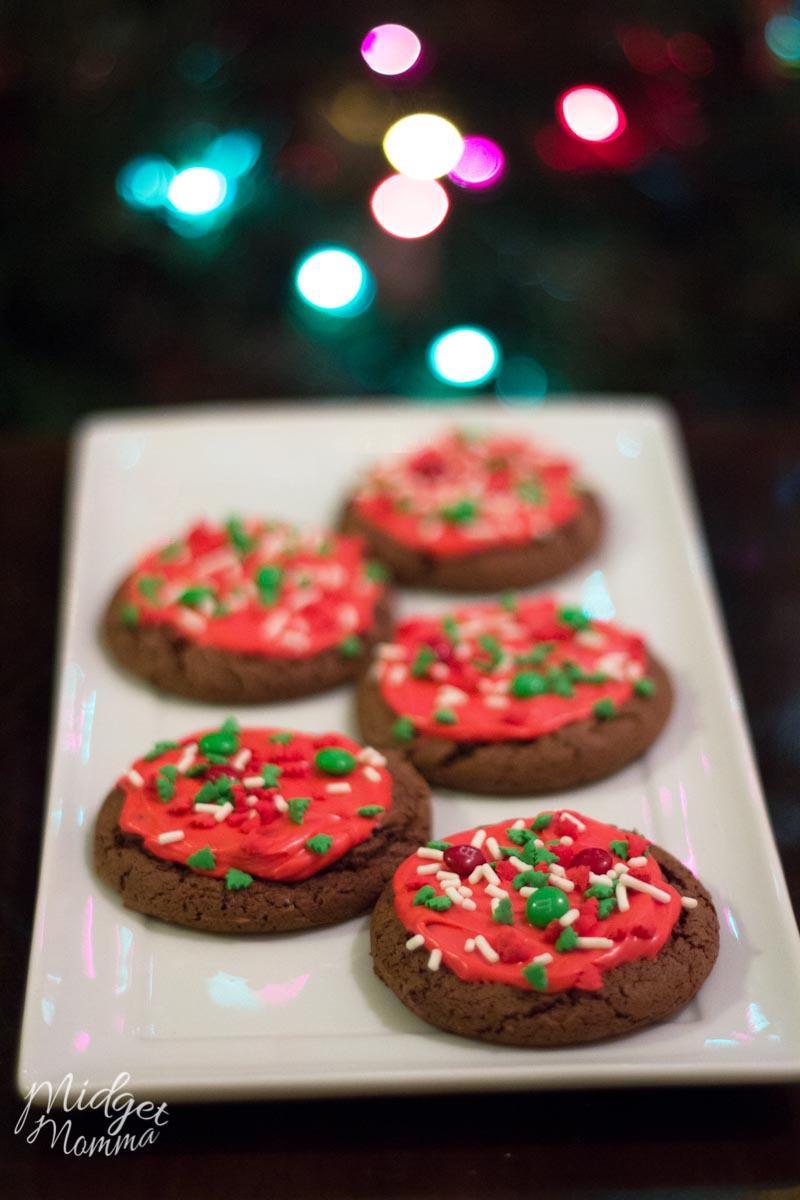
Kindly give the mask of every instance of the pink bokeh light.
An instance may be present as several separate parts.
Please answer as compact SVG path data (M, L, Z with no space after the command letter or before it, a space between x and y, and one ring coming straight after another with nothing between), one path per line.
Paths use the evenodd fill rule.
M464 138L464 149L461 157L455 167L449 172L449 178L458 185L465 188L478 189L488 188L498 182L504 170L505 160L503 153L499 146L489 138L471 135Z
M365 37L361 46L361 55L372 71L385 76L396 76L404 74L416 64L420 57L422 47L419 39L413 31L402 25L390 23L373 28Z
M429 235L443 223L449 208L449 201L446 191L435 179L415 179L398 173L383 181L374 191L370 203L373 216L382 229L393 236L402 239L415 239Z
M612 95L599 87L582 85L570 89L561 96L557 105L558 116L565 129L578 140L596 143L612 141L625 130L626 120L622 109Z

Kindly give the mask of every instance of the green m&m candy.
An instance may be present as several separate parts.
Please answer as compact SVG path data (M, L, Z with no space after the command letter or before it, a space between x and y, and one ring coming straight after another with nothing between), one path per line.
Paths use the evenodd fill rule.
M315 759L315 765L322 771L331 775L346 775L353 771L358 763L355 756L347 750L337 747L326 747L317 752Z
M199 749L206 754L228 755L236 752L239 748L239 738L237 733L232 731L219 730L202 736L199 741Z
M520 672L514 678L511 685L511 691L514 696L520 698L529 698L544 694L547 690L548 685L546 679L541 675L535 672Z
M528 899L526 905L526 915L529 922L537 928L543 929L553 920L560 918L569 909L569 901L566 895L559 889L547 885L536 890Z

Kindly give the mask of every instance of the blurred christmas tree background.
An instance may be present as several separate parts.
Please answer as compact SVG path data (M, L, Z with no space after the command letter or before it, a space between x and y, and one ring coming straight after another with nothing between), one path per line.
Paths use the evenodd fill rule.
M0 99L3 176L2 269L2 408L5 427L59 433L86 411L117 406L175 404L225 398L394 394L458 399L487 390L504 403L538 403L575 390L658 392L670 396L681 412L787 411L798 397L800 286L800 11L796 5L725 0L547 4L525 2L274 4L240 0L174 0L167 4L76 1L40 4L7 2L0 52ZM394 173L381 144L393 123L413 113L439 114L465 134L490 139L503 153L485 187L445 174L426 194L445 219L425 237L395 237L380 224L369 203L377 186ZM497 356L484 383L461 387L436 376L428 349L446 329L474 325L485 331ZM364 273L339 313L308 303L298 288L298 267L319 247L340 247ZM377 72L368 31L386 22L399 22L416 33L422 50L409 69L393 76ZM570 118L560 99L581 84L604 90L613 125L599 131Z

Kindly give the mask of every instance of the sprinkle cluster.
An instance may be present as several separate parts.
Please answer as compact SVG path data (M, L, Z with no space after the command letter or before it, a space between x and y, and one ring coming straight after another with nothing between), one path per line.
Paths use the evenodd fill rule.
M230 718L218 728L180 741L160 741L118 781L126 795L119 823L123 831L141 836L147 852L221 879L231 891L249 887L255 878L290 880L304 879L333 863L355 845L369 838L391 806L391 781L384 756L341 735L313 736L284 730L242 729Z
M420 449L374 467L352 500L359 514L398 541L441 557L469 553L489 546L519 544L550 536L555 528L576 518L581 506L571 462L549 454L533 442L522 437L455 430Z
M669 936L683 909L697 906L692 897L681 897L665 880L645 838L565 810L541 813L533 820L484 827L421 847L395 874L394 887L398 915L409 933L407 950L426 949L431 971L445 964L466 980L489 980L542 991L558 991L573 987L594 991L602 985L602 972L638 958L655 956Z
M363 560L360 539L316 532L301 532L288 524L231 518L222 527L200 522L184 536L143 557L126 583L121 618L126 625L168 623L192 640L234 651L263 653L286 658L303 657L336 645L343 657L358 657L363 651L362 636L373 627L375 606L384 591L385 573L379 564Z
M600 721L613 720L620 706L633 695L653 696L655 683L645 675L646 653L642 639L609 623L591 620L581 609L561 606L551 599L518 598L510 593L499 603L470 605L443 617L415 617L400 623L393 642L378 645L374 670L385 700L397 715L391 733L399 745L421 734L464 740L529 739L588 716Z

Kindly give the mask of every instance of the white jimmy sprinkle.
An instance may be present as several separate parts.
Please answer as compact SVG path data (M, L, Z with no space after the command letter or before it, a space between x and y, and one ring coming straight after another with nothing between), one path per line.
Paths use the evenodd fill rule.
M487 863L482 865L482 872L485 879L491 884L498 886L500 885L500 878L491 866Z
M512 824L511 828L515 830L521 829L525 827L525 823L524 819L520 818Z
M535 848L544 848L544 843L540 838L535 838L533 843Z
M422 934L416 934L407 940L405 944L407 950L411 951L415 950L424 944L424 938Z
M580 937L579 935L575 944L576 948L581 949L608 949L613 948L614 944L613 940L609 938L599 937Z
M407 678L408 672L407 667L402 664L394 664L387 670L387 682L392 686L399 686L403 684Z
M609 886L614 886L614 880L609 874L597 874L590 871L589 874L589 881L592 886L598 885Z
M476 948L488 962L493 963L499 961L499 955L489 943L483 935L479 934L474 939Z
M570 926L579 919L580 914L580 910L576 908L571 908L558 919L560 924L565 928Z
M475 848L481 848L486 838L487 834L485 829L481 828L474 833L470 845Z
M525 897L532 895L537 889L533 887L529 886L524 886L519 889L520 896Z
M309 644L309 639L306 634L298 631L286 630L283 634L281 640L283 645L290 649L301 650L305 650Z
M259 802L259 797L254 795L245 796L245 803L248 808L254 809Z
M367 765L362 768L363 776L371 782L381 782L381 776L378 770L373 765Z
M469 646L465 644L459 644L453 651L454 657L460 661L465 661L471 657L472 652Z
M534 957L532 961L535 963L547 964L553 961L553 956L550 952L546 952Z
M496 694L489 694L484 699L484 705L491 708L502 709L508 707L510 703L508 697Z
M216 803L212 804L200 802L201 803L195 803L193 807L193 811L203 813L210 813L216 815L219 806Z
M615 651L604 655L597 660L595 667L596 670L604 674L617 681L625 680L628 661L627 655L623 652L619 651Z
M262 776L246 776L242 781L245 788L250 790L255 789L261 789L265 787L265 782Z
M484 876L484 864L481 864L476 867L468 877L468 883L474 885L478 883Z
M460 884L460 876L455 872L450 871L446 869L437 870L437 879L441 881L446 881L450 883Z
M288 803L283 796L279 795L274 797L275 808L280 812L285 814L290 809Z
M267 640L271 640L277 636L284 628L288 623L290 619L289 613L282 609L278 609L267 617L261 626L261 632L263 637Z
M490 901L490 908L492 913L496 912L497 907L500 903L500 899L496 897L492 897Z
M136 787L144 787L144 780L141 774L132 767L127 773L127 779Z
M570 821L579 832L583 832L586 830L586 826L579 820L571 814L567 812L562 812L561 817L562 821L566 820Z
M253 807L246 815L250 818L258 819L258 814Z
M698 905L698 900L689 896L681 896L681 904L683 908L690 909L695 909Z
M165 845L177 842L183 840L184 836L184 830L175 830L162 833L157 837L158 844Z
M491 836L486 839L486 849L491 858L497 860L501 858L501 852L500 847L497 841L494 837Z
M521 859L515 856L510 856L509 863L515 867L519 873L519 871L525 871L532 869L529 864L524 863Z
M437 971L441 964L442 956L442 952L439 948L435 948L430 954L427 965L429 970L433 971Z
M473 938L469 938L465 941L464 948L465 951L470 953L475 950L475 941Z
M458 906L463 906L464 902L464 897L461 896L457 889L454 886L450 885L444 887L444 894L451 899L452 902Z
M615 888L615 895L620 913L621 912L628 912L630 905L627 895L627 889L621 881Z
M568 846L574 844L574 839L568 835L560 837L560 844Z
M565 892L571 892L574 890L575 886L574 882L566 878L562 878L551 873L549 876L548 881L549 885L557 888Z
M670 900L670 895L665 891L638 879L630 874L625 877L625 886L642 892L651 896L659 903L668 903Z
M348 794L352 791L351 784L346 781L339 781L341 782L330 783L326 785L326 791L331 794Z
M423 875L438 873L438 864L436 862L423 866L417 867L417 873Z
M429 673L430 677L436 680L446 680L449 674L449 670L445 663L438 662L432 664L429 668Z
M198 743L191 743L184 748L183 753L177 764L178 773L183 774L193 765L198 747Z
M442 685L437 692L435 702L437 707L456 707L467 703L468 699L467 694L460 689L450 685Z
M402 646L391 643L379 643L375 651L377 657L382 660L402 661L405 657L405 651Z
M440 861L444 858L444 854L442 850L430 847L424 846L418 848L417 853L418 857Z
M286 602L293 611L298 612L305 608L307 608L321 600L323 596L323 592L319 588L307 587L302 590L294 594L289 596Z
M463 907L465 911L472 911L476 910L476 902L469 898L465 898L464 902Z
M469 897L472 895L472 889L462 883L459 887L459 891L461 892L462 896Z
M628 866L631 868L638 868L646 866L648 861L646 856L637 856L628 860Z
M618 876L629 872L630 868L626 862L620 862L612 869L616 874Z
M359 623L359 616L357 608L351 604L341 604L337 611L337 616L340 627L344 629L355 629Z
M234 805L227 801L222 805L217 807L217 811L214 815L216 822L220 823L226 819L230 813L234 812Z
M252 757L252 751L245 747L240 750L231 760L231 765L236 771L244 770Z
M363 764L365 763L375 767L385 767L387 762L386 758L371 746L365 746L356 756L358 761Z
M549 865L549 871L551 874L555 874L562 877L566 875L566 872L564 868L558 864L554 863Z
M485 891L488 894L499 899L508 898L508 893L501 887L491 883L486 885Z
M575 636L575 641L580 644L596 648L600 648L605 645L606 639L605 635L598 631L594 630L585 630L577 632Z

